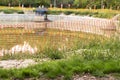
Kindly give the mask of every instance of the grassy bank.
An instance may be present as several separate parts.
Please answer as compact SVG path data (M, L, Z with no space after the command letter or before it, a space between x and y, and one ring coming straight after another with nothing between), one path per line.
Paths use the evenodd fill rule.
M62 13L66 14L67 15L73 14L78 15L86 16L90 16L102 18L111 18L120 13L120 11L116 10L104 9L95 9L97 10L91 9L92 10L88 9L68 9L54 8L48 8L49 12L48 10L48 14L53 14L58 15ZM35 8L26 8L16 7L12 7L0 6L0 12L3 12L8 14L15 13L15 12L20 14L24 14L25 13L22 11L28 10L26 11L30 10L33 10L34 12Z
M0 12L4 12L6 14L14 14L12 13L24 14L24 11L28 10L32 10L32 8L26 8L16 7L12 7L0 6Z
M1 51L3 49L8 49L8 50L12 48L12 47L16 45L23 44L24 41L28 42L32 47L36 46L38 49L38 55L34 56L35 57L39 56L40 59L40 57L44 58L48 56L49 56L53 57L52 56L45 53L49 53L52 54L53 50L55 52L55 56L58 56L59 58L59 54L62 54L60 53L71 51L79 48L83 48L87 46L89 43L91 41L96 39L101 40L105 40L105 37L96 35L95 34L91 34L82 32L63 31L54 29L47 29L44 33L38 34L33 30L16 29L12 29L12 28L10 29L1 29L0 32L0 37L3 37L1 38L0 39L0 47ZM27 55L26 53L26 57L25 54L21 55L17 54L19 55L10 56L12 55L7 55L2 58L5 59L13 59L11 58L16 59L21 58L23 56L24 56L23 58L28 58L28 53ZM32 58L32 55L29 56L30 57ZM78 45L80 44L82 43L82 45ZM56 54L57 52L58 54L58 55ZM53 55L54 57L54 54Z
M39 49L38 53L34 54L36 55L25 54L7 55L6 55L3 57L1 57L1 60L10 59L35 59L38 63L37 65L30 66L26 68L16 69L8 69L8 70L0 68L0 79L7 80L11 80L18 79L16 80L35 79L43 79L41 80L48 79L46 80L52 79L69 80L73 80L73 76L76 75L81 75L81 76L89 73L97 77L102 77L106 75L107 74L115 73L119 74L120 72L120 48L120 41L119 39L115 39L105 38L106 37L91 34L79 32L63 31L51 29L46 30L46 33L43 35L39 35L34 33L30 33L28 34L24 32L24 34L21 34L21 31L17 29L16 31L17 35L13 34L9 35L5 33L2 33L0 40L0 46L8 49L14 45L19 44L20 44L24 41L25 41L29 42L32 46L37 45L37 46ZM49 61L44 62L40 63L39 64L39 59L43 59L45 58L49 58Z
M68 15L72 14L86 16L84 15L90 16L102 18L111 18L120 13L120 11L107 9L95 9L97 10L91 9L92 10L88 9L64 9L57 8L53 9L48 9L50 10L49 13L50 14L59 14L63 13L67 15Z
M0 12L4 12L6 14L13 14L14 13L23 14L25 13L21 10L8 9L0 9Z
M47 79L47 80L51 79L68 80L73 80L73 76L76 75L81 75L81 76L89 73L89 74L93 75L97 77L102 77L106 75L107 74L115 73L119 74L120 72L120 53L119 55L120 49L119 51L120 45L118 44L120 41L116 40L112 41L108 41L103 44L99 44L95 42L93 42L86 46L85 48L89 48L83 51L79 50L78 49L72 52L66 53L65 53L58 56L64 55L64 57L56 60L55 58L49 61L43 63L39 63L39 60L38 62L39 64L25 68L19 69L11 69L7 70L3 69L0 69L0 78L5 80L6 79L11 80L18 79L16 80L34 79L40 79L44 80ZM47 50L49 51L45 53L49 54L50 52L50 54L57 53L59 51L51 50Z
M12 7L0 6L0 12L4 12L6 14L18 13L19 14L24 14L23 9L18 7L13 7L15 8Z

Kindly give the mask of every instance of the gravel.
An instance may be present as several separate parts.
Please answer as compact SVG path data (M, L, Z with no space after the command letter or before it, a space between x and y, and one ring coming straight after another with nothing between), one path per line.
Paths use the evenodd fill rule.
M6 60L0 61L0 68L8 69L11 68L22 68L27 67L34 64L36 64L38 63L31 59L26 59L24 60Z

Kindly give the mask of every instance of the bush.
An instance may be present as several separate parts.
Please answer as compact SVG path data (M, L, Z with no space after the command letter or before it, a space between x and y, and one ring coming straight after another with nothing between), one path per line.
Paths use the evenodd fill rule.
M64 10L57 8L59 9L54 10L50 9L49 12L49 14L53 14L58 15L61 13L63 13L67 15L73 14L73 13L77 15L84 15L97 17L102 18L110 18L115 17L113 16L120 13L116 11L113 11L113 12L106 9L107 10L100 10L102 11L98 10L91 10L87 9L89 10L85 9L76 9L78 10L72 9L62 9ZM103 13L103 11L104 11L104 12Z
M117 14L113 13L108 13L110 14L106 13L99 13L94 15L95 17L106 18L111 18Z
M71 11L64 11L64 14L69 15L75 12Z
M19 14L24 14L24 12L20 10L16 12Z
M48 14L58 15L63 12L61 11L57 11L52 10L48 11Z
M49 48L45 50L43 54L44 54L48 57L55 60L56 59L62 59L63 57L63 53L62 52L57 50L58 49L53 49Z
M2 11L6 14L11 14L15 12L15 11L10 9L6 9Z
M6 14L18 13L19 14L23 14L25 13L21 10L8 9L1 9L0 12L2 12L2 11Z

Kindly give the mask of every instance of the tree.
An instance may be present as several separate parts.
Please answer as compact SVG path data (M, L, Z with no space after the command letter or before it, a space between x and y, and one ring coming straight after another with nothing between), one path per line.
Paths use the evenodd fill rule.
M74 2L74 6L82 8L85 8L87 3L87 0L75 0Z
M49 5L51 4L57 6L55 7L60 7L62 3L63 7L67 8L69 3L70 5L70 7L81 8L87 8L85 7L90 8L88 7L94 8L92 7L97 8L104 8L102 7L106 8L110 8L111 7L113 9L120 9L120 0L0 0L0 5L8 6L6 5L13 6L20 6L24 4L26 7L36 6L35 7L42 5L41 6L43 5L47 7L51 6Z
M51 2L51 0L38 0L38 2L40 5L49 6Z

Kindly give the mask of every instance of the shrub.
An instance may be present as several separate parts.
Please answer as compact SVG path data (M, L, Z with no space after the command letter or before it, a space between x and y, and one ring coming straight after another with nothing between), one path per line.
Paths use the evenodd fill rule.
M20 10L16 12L19 14L24 14L24 12Z
M11 14L15 12L15 11L10 9L6 9L2 11L6 14Z
M21 10L8 9L1 9L0 12L2 12L2 11L6 14L18 13L19 14L23 14L25 13Z
M64 11L64 14L69 15L75 12L71 11Z
M48 11L48 14L58 15L63 12L61 11L57 11L52 10Z
M49 14L54 14L59 15L61 13L65 13L63 14L69 15L73 13L77 15L84 15L97 17L104 18L111 18L115 16L113 15L119 14L119 11L113 11L115 10L111 11L107 9L103 10L96 10L82 9L76 9L78 10L72 9L61 9L57 8L59 9L53 9L55 10L51 9L49 10Z
M94 15L95 17L106 18L111 18L115 16L117 14L113 13L99 13Z
M45 50L43 54L44 54L48 57L52 59L62 59L63 57L63 53L60 51L56 49L53 49L49 48Z

